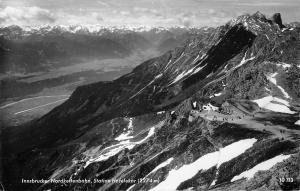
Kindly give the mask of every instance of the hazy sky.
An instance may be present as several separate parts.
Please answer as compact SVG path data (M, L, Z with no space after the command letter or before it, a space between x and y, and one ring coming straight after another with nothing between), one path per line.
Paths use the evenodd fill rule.
M65 25L82 24L80 25L97 24L105 26L189 26L214 26L222 24L239 15L246 13L253 13L259 11L269 16L276 12L281 12L284 22L300 21L300 0L0 0L0 25L42 25L46 24L55 25L60 24Z

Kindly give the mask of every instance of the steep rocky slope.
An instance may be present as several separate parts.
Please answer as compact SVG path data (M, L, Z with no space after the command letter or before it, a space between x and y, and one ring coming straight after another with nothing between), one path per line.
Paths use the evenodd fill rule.
M43 117L24 126L4 129L4 163L5 185L13 190L25 189L32 190L155 190L182 190L186 189L199 190L265 190L274 189L290 190L299 188L299 159L300 61L300 28L282 25L280 14L268 19L260 13L252 15L243 15L229 22L225 25L191 37L183 47L179 47L159 57L148 60L137 67L130 73L110 82L101 82L77 88L67 101ZM86 184L56 184L52 183L42 184L20 184L20 178L69 179L84 179L92 181ZM136 180L131 182L93 182L94 179L117 180L125 179Z

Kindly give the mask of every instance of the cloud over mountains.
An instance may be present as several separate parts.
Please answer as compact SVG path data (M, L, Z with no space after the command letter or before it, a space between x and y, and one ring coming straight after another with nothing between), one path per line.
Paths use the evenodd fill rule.
M10 6L0 9L0 24L15 24L19 25L46 24L53 23L57 20L56 19L55 15L48 10L40 8L35 6L31 7L11 7Z
M186 1L178 0L99 0L95 1L85 0L69 0L65 1L53 0L32 0L28 1L20 0L0 0L0 25L11 25L15 24L20 25L58 24L67 25L71 25L78 24L82 25L87 24L97 24L105 26L162 26L166 27L171 26L183 26L187 27L204 26L217 26L223 24L230 19L245 13L253 13L260 11L270 15L276 12L281 12L285 16L287 22L296 21L300 16L299 10L300 5L298 0L268 0L263 1L255 0L251 1L245 0L184 0Z

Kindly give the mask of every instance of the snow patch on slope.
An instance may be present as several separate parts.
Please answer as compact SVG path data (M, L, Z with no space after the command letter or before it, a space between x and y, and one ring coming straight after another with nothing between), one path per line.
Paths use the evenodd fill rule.
M290 68L291 66L291 64L283 63L280 63L276 64L277 66L285 68Z
M90 157L86 162L85 166L83 167L85 168L90 164L92 163L106 160L112 156L116 155L118 153L124 149L126 149L126 148L130 150L136 146L144 142L149 138L155 133L155 129L163 125L163 122L161 122L156 125L150 128L146 137L145 137L141 140L140 141L132 142L129 140L125 140L120 142L120 143L107 147L103 149L99 152L99 150L101 146L88 150L84 153L86 156L90 156Z
M266 33L265 35L268 40L270 40L270 39Z
M195 63L200 56L199 53L195 59L194 59L192 63Z
M215 111L219 110L219 107L216 107L214 106L210 103L206 105L203 105L202 109L203 107L203 110L211 111Z
M115 140L120 141L121 141L133 138L133 136L129 136L129 133L130 135L133 131L133 120L134 119L130 118L129 119L128 128L127 126L128 131L126 133L122 133L122 134L115 138Z
M253 60L254 59L256 58L253 56L247 59L246 60L247 53L248 52L246 52L239 65L237 65L234 69L241 67L243 65L249 61Z
M135 97L139 94L145 89L149 86L154 82L155 82L155 80L163 76L163 74L158 74L160 75L155 76L153 80L151 81L145 86L136 93L129 98L130 99L134 98Z
M267 96L260 99L254 100L251 100L259 105L259 107L267 109L272 111L291 114L297 113L289 109L289 104L286 100L282 100L282 99L271 96Z
M192 74L198 73L200 71L208 64L206 64L201 67L196 68L196 70L194 67L193 72Z
M197 101L193 102L193 107L196 108L197 106L197 102L195 102Z
M254 177L255 173L259 171L263 171L268 170L276 164L283 161L284 160L288 159L291 156L289 155L282 155L282 154L280 155L275 157L271 159L265 161L244 172L239 175L238 175L233 178L232 178L231 182L238 180L242 178L246 178L249 179L253 177Z
M289 98L291 97L288 95L288 94L281 86L277 85L277 81L276 78L275 78L278 73L276 73L278 72L274 73L271 75L267 76L267 79L270 81L280 89L284 96L284 97Z
M185 71L181 73L177 76L176 77L170 85L171 85L179 81L180 80L189 73L191 73L189 71L187 72Z
M223 92L218 92L220 93L217 93L213 95L209 96L209 98L217 97L223 94L221 93Z
M165 70L167 70L169 65L170 64L172 60L170 59L167 64L165 68Z
M152 170L149 174L150 174L158 170L159 169L168 165L172 162L174 158L172 157L167 160L160 164Z
M155 76L155 79L157 79L163 76L163 74L158 74L160 75Z
M174 65L183 57L184 53L183 51L180 56L181 57L179 57L174 61L173 65Z
M177 76L176 77L169 85L171 85L177 82L186 76L189 75L197 73L203 69L207 64L207 63L204 65L200 67L197 67L202 63L200 63L198 64L187 71L184 71ZM191 65L194 65L197 61L203 59L206 55L207 54L203 54L200 59L198 59L199 57L199 55L195 58Z
M189 74L194 74L198 72L203 69L206 65L207 64L203 65L205 66L199 67L196 66L192 68L187 71L184 71L177 76L169 85L171 85L177 82L186 76L191 75Z
M166 179L159 184L155 187L150 190L152 191L157 191L176 190L180 183L186 180L191 178L197 174L199 170L206 170L216 165L220 166L219 165L236 157L243 153L248 149L252 147L257 140L254 138L250 139L246 139L238 141L220 149L220 151L209 153L201 157L192 163L183 166L178 169L174 169L170 171Z

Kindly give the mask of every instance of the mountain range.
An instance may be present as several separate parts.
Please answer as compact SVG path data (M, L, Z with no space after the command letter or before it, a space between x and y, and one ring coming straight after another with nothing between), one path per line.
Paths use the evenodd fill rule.
M120 28L99 28L93 29L82 26L49 26L29 28L24 28L13 25L0 28L0 49L1 55L0 59L1 63L0 69L1 73L9 73L19 72L28 73L33 72L46 71L54 67L71 64L87 58L96 58L100 59L115 58L124 58L136 52L144 51L150 49L161 51L166 51L180 45L189 37L205 30L205 28L199 29L175 28L153 28L148 30Z
M142 63L136 67L129 73L111 81L100 82L78 87L72 94L69 99L42 117L20 126L3 128L2 137L4 186L9 190L156 190L164 191L175 190L298 190L300 183L299 169L300 107L300 28L295 24L283 24L279 12L270 19L258 12L252 15L242 15L219 27L198 30L186 38L170 37L169 31L164 31L157 39L162 50L168 50L168 42L174 46L174 38L180 42L184 41L183 45ZM153 32L145 31L138 34L141 39L137 46L129 43L138 35L130 33L121 38L109 32L110 39L116 38L131 49L142 46L152 38ZM21 184L22 179L28 180L35 179L86 180L87 184L79 183L51 183ZM72 35L68 33L60 39L76 38L75 41L89 44L98 43L91 37ZM93 54L101 53L105 48L93 47ZM128 54L117 44L118 54ZM51 35L45 35L40 42L45 43L47 38L51 39ZM24 38L39 39L40 35ZM69 51L71 46L62 49ZM29 48L26 43L21 47ZM13 39L2 39L6 42ZM77 49L71 48L74 54Z

